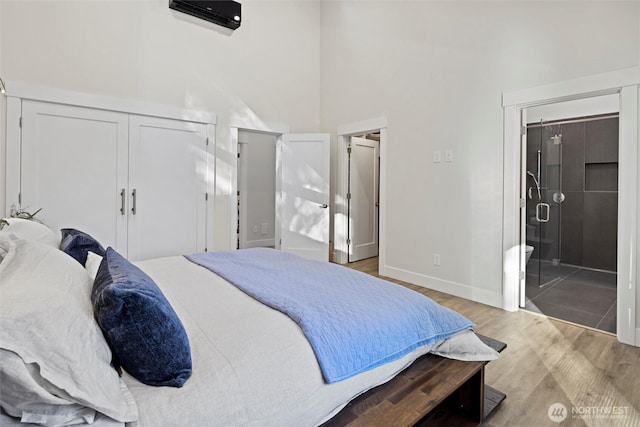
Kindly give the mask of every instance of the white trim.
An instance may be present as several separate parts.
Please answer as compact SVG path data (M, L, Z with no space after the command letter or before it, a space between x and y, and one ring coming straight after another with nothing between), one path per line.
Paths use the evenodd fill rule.
M237 128L245 131L266 133L278 135L285 134L290 132L290 126L287 124L276 122L266 122L258 120L257 118L235 116L230 119L229 126Z
M20 155L21 139L21 131L19 123L21 115L21 99L8 96L6 107L7 124L6 135L5 179L5 211L2 216L8 215L12 204L19 208L18 197L21 187L20 180L21 175L20 171L21 159Z
M634 334L636 318L638 256L637 251L638 230L637 226L639 193L638 172L640 161L638 150L638 86L640 82L640 68L636 67L613 72L601 74L509 93L503 94L504 120L504 151L503 238L504 270L503 283L503 309L511 311L518 310L518 273L522 257L514 255L514 251L520 252L519 200L520 196L520 111L527 107L613 93L620 93L620 167L618 263L625 271L618 270L618 339L622 342L633 345L640 342Z
M216 128L215 124L207 124L207 132L208 144L206 148L207 164L207 188L206 190L208 195L207 199L206 238L206 246L207 250L213 250L215 243L215 206L216 184L216 155L215 150L216 146L215 142Z
M386 194L387 190L387 161L388 135L387 128L385 127L380 128L380 164L379 187L379 203L380 207L379 212L379 256L379 268L378 273L383 276L387 275L388 268L386 262L386 218L387 198Z
M248 176L247 165L248 143L249 143L248 138L242 138L247 135L238 133L238 141L237 148L239 155L240 170L236 175L238 178L240 197L239 203L240 207L240 215L238 219L239 229L238 237L239 243L239 248L245 248L249 247L247 237L247 213L247 186Z
M346 194L348 190L348 161L346 144L349 137L380 131L380 165L379 188L380 197L379 224L379 245L378 262L380 275L386 275L386 197L387 139L387 117L381 117L338 126L337 131L337 179L333 205L334 231L334 238L333 261L340 264L348 263L348 248L346 242L348 235L348 223L346 201Z
M166 118L199 123L216 124L216 115L209 112L183 109L170 106L133 100L127 100L104 95L97 95L77 92L47 87L42 87L16 82L7 82L7 96L10 97L56 103L134 114Z
M637 250L638 186L638 168L640 164L638 145L638 86L628 86L622 88L620 92L619 140L618 215L617 300L618 307L617 324L616 330L618 338L621 342L632 345L639 345L640 341L635 341L637 289Z
M574 79L526 89L502 94L503 107L512 106L524 107L529 106L546 104L614 93L621 87L638 84L640 70L639 66L575 79Z
M349 136L337 135L337 180L333 206L334 229L332 261L341 265L348 263L348 247L347 243L348 233L348 216L346 195L348 191L348 162L347 145Z
M520 245L520 220L519 213L514 213L514 206L519 208L520 188L520 109L514 106L504 107L504 138L503 173L504 177L503 186L503 297L502 308L508 311L517 311L519 306L519 297Z
M501 293L478 288L463 284L413 272L395 267L386 266L386 272L385 276L431 289L495 307L499 307L502 301L502 297Z
M281 250L281 244L282 226L281 219L283 207L282 180L282 171L281 158L283 139L283 134L276 137L276 186L275 190L276 194L276 212L274 236L274 245L276 250Z
M237 165L239 137L239 128L235 127L230 127L230 168L229 199L230 220L229 237L229 248L227 249L233 250L237 249L238 243L237 241L238 237L237 233L238 215L237 209L238 199L237 193L238 191L238 170Z
M339 126L338 125L337 132L338 135L347 135L351 136L359 134L370 133L388 127L387 121L387 117L378 117L380 118L369 119Z

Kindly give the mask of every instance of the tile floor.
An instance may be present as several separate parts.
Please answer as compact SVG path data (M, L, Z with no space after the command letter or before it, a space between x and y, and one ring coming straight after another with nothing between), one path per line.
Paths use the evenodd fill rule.
M541 268L539 276L536 263L530 269L531 260L527 267L526 303L525 309L560 319L612 333L616 333L616 306L617 294L616 285L617 275L613 273L592 270L575 267L562 266L551 268ZM548 283L542 287L538 287L538 277L542 278L541 283Z

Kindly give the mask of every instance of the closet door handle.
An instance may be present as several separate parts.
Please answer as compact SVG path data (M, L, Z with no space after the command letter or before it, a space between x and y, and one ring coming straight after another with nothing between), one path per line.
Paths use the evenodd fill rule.
M124 188L122 188L120 193L121 201L121 207L120 209L121 215L125 215L126 192Z
M131 210L133 215L137 214L136 213L136 208L137 192L134 188L131 194L132 196L132 208Z

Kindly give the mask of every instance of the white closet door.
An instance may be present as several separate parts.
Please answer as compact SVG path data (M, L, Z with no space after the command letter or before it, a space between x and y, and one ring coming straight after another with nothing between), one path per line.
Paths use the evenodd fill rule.
M207 174L206 141L206 125L152 117L131 115L130 119L129 140L129 259L137 260L197 252L205 249L206 190Z
M22 101L21 182L21 206L31 211L42 208L37 218L42 218L48 226L56 231L62 228L77 228L90 234L105 246L112 246L126 256L126 243L127 225L125 212L120 213L121 205L120 190L126 188L127 173L126 169L128 120L126 114L44 102Z

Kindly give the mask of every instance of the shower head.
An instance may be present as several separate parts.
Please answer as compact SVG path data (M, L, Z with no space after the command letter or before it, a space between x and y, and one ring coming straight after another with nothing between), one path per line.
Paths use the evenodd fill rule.
M527 171L527 174L533 179L537 189L539 190L540 186L539 187L539 183L536 177L531 171Z

